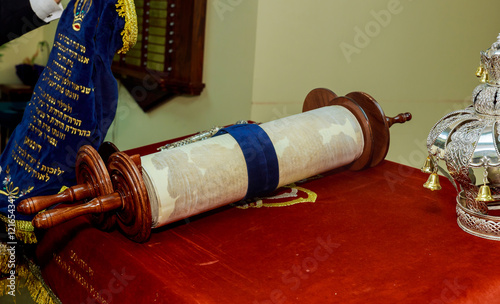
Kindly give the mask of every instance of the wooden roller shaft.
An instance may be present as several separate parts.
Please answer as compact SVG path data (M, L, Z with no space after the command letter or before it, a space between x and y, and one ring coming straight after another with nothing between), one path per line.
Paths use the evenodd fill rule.
M34 214L41 211L46 209L56 204L68 202L72 202L79 201L96 196L96 192L93 185L85 183L86 184L78 184L69 188L58 194L47 196L38 197L34 197L26 199L18 204L17 211L23 214Z
M77 156L75 168L76 173L77 185L73 186L58 194L42 197L34 197L26 199L18 204L17 209L20 213L27 214L33 214L57 204L79 201L98 196L108 194L113 192L113 187L104 161L99 153L89 146L83 146L80 150Z
M79 216L90 214L116 218L116 222L125 235L136 242L144 242L149 238L151 231L151 208L147 192L141 172L140 158L137 154L131 157L122 152L116 152L109 157L107 168L109 173L105 170L88 170L94 175L91 180L110 177L113 190L106 193L96 195L87 185L77 185L68 193L47 198L35 198L23 201L20 205L23 211L42 210L44 206L50 205L53 200L60 202L64 200L69 201L98 196L87 203L74 206L53 209L36 215L33 221L34 227L46 229ZM400 114L392 118L386 117L382 109L372 97L365 93L355 92L339 97L331 91L326 89L315 89L309 93L305 100L303 108L304 112L325 106L338 105L345 107L356 117L363 132L364 147L361 156L350 165L350 169L358 170L374 166L384 159L387 153L389 145L389 128L395 123L403 123L411 119L411 113ZM100 166L102 161L96 160L96 166Z
M119 193L113 192L113 193L97 197L86 203L74 206L48 210L39 214L34 218L33 223L36 228L46 229L80 216L90 214L100 214L122 208L123 204L121 197Z
M90 146L83 146L80 150L77 157L76 167L77 185L71 187L66 189L62 192L54 195L34 197L26 199L20 202L17 207L17 211L23 214L34 214L60 203L72 203L85 200L112 193L114 189L109 176L105 163L113 153L118 151L115 146L110 143L105 143L106 152L102 153L101 151L97 152ZM140 155L132 155L130 159L140 168ZM111 146L116 148L111 154L107 155Z

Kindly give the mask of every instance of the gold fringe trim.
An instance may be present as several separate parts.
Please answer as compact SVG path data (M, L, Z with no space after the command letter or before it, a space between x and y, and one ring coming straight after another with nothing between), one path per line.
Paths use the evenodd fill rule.
M37 243L37 239L35 234L34 232L34 228L31 222L30 221L26 221L16 220L16 226L15 233L17 240L18 240L26 244L32 244ZM0 220L2 221L7 225L8 221L7 217L1 214L0 215Z
M19 264L16 268L16 294L23 291L19 289L26 289L35 303L40 304L61 304L60 300L57 297L45 283L42 278L40 270L34 263L28 260L27 263ZM11 289L7 286L9 285L9 280L5 279L0 281L0 296L6 296Z
M3 243L0 243L0 274L6 274L8 273L10 269L8 267L9 253L7 250L7 245Z
M16 229L15 234L17 239L25 244L33 244L37 243L37 240L36 235L34 232L34 226L33 226L31 221L25 221L17 220L16 223ZM1 214L0 215L0 220L4 222L7 225L9 221L7 217ZM62 186L59 192L60 193L64 191L69 188L66 186ZM2 261L1 256L0 257L0 261Z
M123 54L127 52L135 45L137 41L138 31L137 18L134 1L132 0L118 0L118 2L116 5L117 11L119 16L125 18L125 23L124 28L121 34L123 42L123 46L119 51L118 49L118 54Z

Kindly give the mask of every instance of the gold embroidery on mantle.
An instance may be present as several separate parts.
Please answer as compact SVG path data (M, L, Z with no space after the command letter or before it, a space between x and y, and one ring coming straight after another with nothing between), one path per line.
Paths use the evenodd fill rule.
M7 175L5 177L3 181L3 190L0 190L0 194L8 197L9 202L13 201L31 192L35 187L31 186L22 190L15 186L11 179L10 173L10 169L8 165L5 171ZM30 221L15 220L15 234L17 239L27 244L37 243L36 237L34 233L34 227ZM4 215L0 214L0 220L5 223L9 223L9 219ZM0 173L2 172L2 168L0 166Z
M295 204L311 202L314 203L317 198L317 194L314 192L305 188L296 186L294 182L292 184L282 187L292 189L288 192L269 197L259 198L253 199L251 202L235 206L240 209L256 208L267 207L283 207L295 205ZM267 201L275 199L283 199L286 198L295 198L289 201L272 203ZM302 192L307 194L307 197L300 197L297 193Z
M18 240L26 244L32 244L37 243L37 239L34 231L34 227L31 222L32 221L15 220L15 235ZM11 180L10 173L10 169L8 165L5 171L7 174L3 182L3 190L0 190L0 194L8 197L9 201L17 199L26 195L32 191L35 188L32 186L20 191L19 187L15 187L13 182ZM9 218L0 213L0 221L4 222L5 224L9 223ZM59 192L60 193L68 188L64 185ZM2 172L2 168L0 166L0 173Z
M80 31L81 27L81 23L82 23L84 18L90 9L92 5L92 0L77 0L74 7L74 18L72 26L73 30L78 31Z
M0 190L0 194L3 195L7 196L11 199L17 199L29 193L33 190L33 186L26 188L21 191L20 192L19 187L15 187L13 181L12 183L10 173L10 169L7 165L7 167L5 171L7 175L4 179L3 184L3 190ZM2 171L1 166L0 168L0 174Z

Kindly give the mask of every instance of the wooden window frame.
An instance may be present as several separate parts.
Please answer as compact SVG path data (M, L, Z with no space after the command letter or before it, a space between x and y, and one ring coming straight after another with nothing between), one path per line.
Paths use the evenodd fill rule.
M180 95L200 95L205 86L202 81L206 12L207 0L168 0L166 30L164 70L158 71L147 68L148 57L148 36L149 26L150 2L155 0L144 0L142 24L138 24L139 32L138 43L136 47L140 47L140 66L125 63L127 54L119 55L112 64L112 70L115 75L127 89L138 104L145 112L163 102Z

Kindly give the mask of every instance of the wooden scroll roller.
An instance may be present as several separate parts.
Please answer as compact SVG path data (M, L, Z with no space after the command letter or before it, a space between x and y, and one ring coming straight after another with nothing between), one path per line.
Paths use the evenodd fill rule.
M77 156L75 168L77 185L67 189L58 194L46 196L28 198L20 203L17 208L19 212L26 214L34 214L54 205L60 203L80 202L89 199L108 194L113 193L114 189L108 172L106 167L106 163L110 156L119 150L112 143L106 142L100 148L98 152L89 146L83 146L79 151ZM101 229L106 230L111 229L114 225L114 216L95 215L93 223Z
M35 227L45 229L79 216L90 214L99 228L108 229L115 225L129 238L137 242L147 242L151 229L243 199L250 186L250 177L246 175L248 160L242 145L228 133L202 141L141 157L137 155L131 156L117 150L112 144L102 147L98 153L85 146L80 150L77 162L77 185L60 194L48 197L38 197L25 200L18 205L18 212L32 214L58 203L84 200L84 203L49 210L36 215L33 221ZM394 118L386 117L378 103L370 95L360 92L354 92L341 97L326 89L315 89L308 94L303 105L303 113L262 124L258 126L267 134L275 152L279 169L278 187L343 166L353 170L359 170L377 165L385 158L389 145L389 128L395 123L403 123L411 119L411 113L400 114ZM258 172L267 170L259 167ZM107 171L103 168L107 162Z

